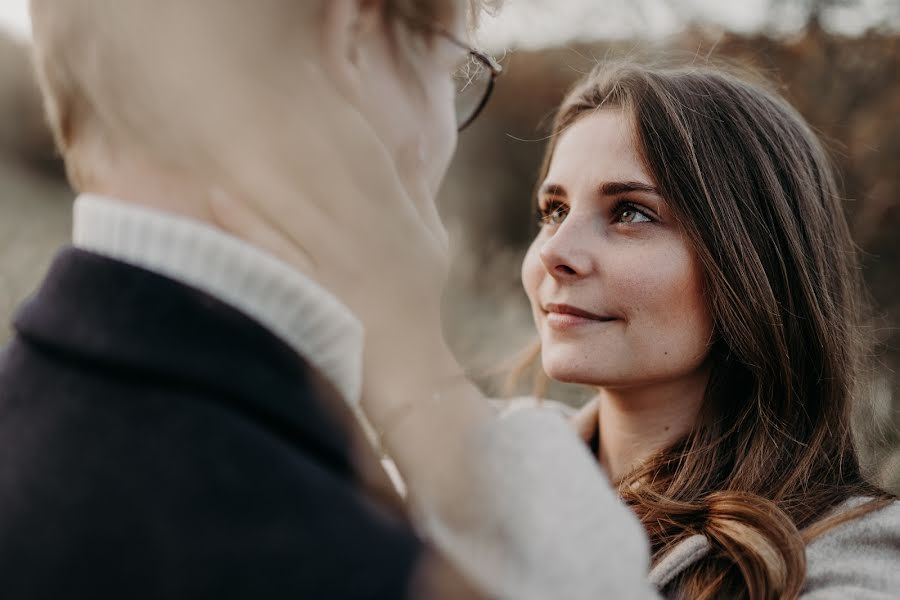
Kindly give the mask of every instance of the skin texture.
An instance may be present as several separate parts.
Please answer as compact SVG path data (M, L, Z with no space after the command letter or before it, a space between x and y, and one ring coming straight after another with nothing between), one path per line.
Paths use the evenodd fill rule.
M417 312L432 320L439 307L440 288L446 273L446 235L434 204L434 195L444 176L456 144L453 73L467 53L440 36L431 39L397 21L387 22L383 3L339 0L323 3L320 15L306 23L309 34L258 49L260 64L283 57L270 66L271 87L251 83L258 78L244 64L230 65L212 51L225 41L213 30L201 56L219 68L221 84L235 91L220 109L230 127L223 134L216 122L185 131L184 137L214 150L211 163L198 168L167 169L130 147L119 147L113 163L99 159L94 185L84 190L186 216L210 224L276 256L312 278L341 299L364 323L372 346L380 343L379 329ZM464 37L463 12L454 22L433 24ZM295 43L300 60L284 61L285 46ZM245 119L241 106L253 106L252 118ZM373 347L371 355L385 354L381 347Z
M345 10L332 6L326 29L332 40L343 40L349 29L350 43L339 62L337 73L350 78L348 83L356 105L403 170L414 170L414 177L423 178L431 196L436 194L450 164L457 142L456 120L453 105L456 92L450 75L466 56L464 51L439 35L428 41L417 34L410 35L402 23L386 24L377 2L368 6L344 2ZM461 5L453 22L430 24L448 31L459 38L465 39L465 12ZM334 59L326 54L329 63Z
M323 84L359 112L393 162L409 194L435 196L455 151L457 140L452 72L466 58L464 51L439 37L427 42L398 23L386 24L381 3L368 3L355 0L338 0L325 3L320 20L307 25L316 32L306 37L316 40L311 46L292 50L305 53L305 62L287 66L303 84L291 90L294 95L284 106L290 111L282 119L304 119L303 115L322 114L332 103L306 92ZM82 190L111 196L211 223L243 237L252 237L242 229L259 228L252 224L254 208L243 206L222 207L216 199L210 200L209 187L215 184L188 172L177 172L145 159L136 148L118 147L112 152L96 139L79 141L96 175ZM452 22L434 24L462 38L466 37L463 13ZM247 240L265 246L274 253L293 262L277 241ZM268 87L258 87L256 105L266 107ZM299 135L292 153L309 151L307 140ZM292 49L273 45L273 57ZM300 73L301 66L314 70L314 75ZM242 198L232 198L234 204L250 204ZM298 200L294 212L303 212L302 200ZM328 128L327 119L320 118L322 128ZM354 164L357 171L366 165ZM303 190L312 195L319 190ZM355 196L347 202L358 202Z
M439 36L430 43L404 35L392 40L385 28L380 15L376 15L371 23L359 31L359 51L354 56L357 66L358 85L364 96L358 104L360 110L395 157L411 157L418 160L421 173L415 174L425 178L430 194L435 195L440 187L456 148L457 134L454 107L455 88L449 76L465 57L465 52ZM440 24L464 39L463 20L459 19L454 25ZM401 59L395 50L397 45L410 51Z
M692 426L708 377L706 362L713 326L704 297L702 273L690 245L663 198L657 193L635 145L629 116L620 110L604 110L582 117L561 135L539 194L540 231L523 261L522 277L542 344L542 366L552 379L596 387L598 397L582 412L582 421L596 421L600 431L600 458L613 480L645 456ZM553 304L565 304L598 316L603 320L575 318Z

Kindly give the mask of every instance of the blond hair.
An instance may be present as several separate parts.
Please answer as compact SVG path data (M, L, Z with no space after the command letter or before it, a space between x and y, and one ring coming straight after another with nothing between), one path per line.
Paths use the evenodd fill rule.
M292 67L309 56L315 37L312 33L321 12L322 2L298 2L294 0L256 0L252 2L230 2L219 0L124 0L31 0L35 63L50 128L65 160L72 184L80 190L89 185L98 160L120 152L139 153L166 166L193 170L206 154L241 137L248 129L235 121L235 115L290 114L290 105L279 105L288 112L279 112L249 95L264 81L271 88L268 101L285 100L301 81L291 80ZM425 21L444 20L457 9L458 0L388 0L385 9L386 17L406 16Z

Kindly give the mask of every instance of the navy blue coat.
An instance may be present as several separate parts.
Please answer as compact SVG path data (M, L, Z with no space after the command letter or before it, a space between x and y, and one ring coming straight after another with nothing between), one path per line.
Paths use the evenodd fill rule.
M15 339L0 353L0 599L34 599L311 599L404 598L423 549L405 521L361 491L350 456L346 436L324 406L340 401L335 392L297 353L252 319L207 294L154 273L70 247L59 254L40 290L17 314Z

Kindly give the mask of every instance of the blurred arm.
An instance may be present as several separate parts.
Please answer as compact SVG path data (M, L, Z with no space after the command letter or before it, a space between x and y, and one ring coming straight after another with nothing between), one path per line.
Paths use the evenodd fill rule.
M442 347L429 349L399 350L367 363L378 369L384 388L367 387L369 418L382 433L383 443L405 479L417 521L424 534L480 586L499 597L522 599L617 597L622 598L659 598L648 579L649 551L645 532L631 511L621 503L592 456L567 421L554 411L528 407L501 419L473 384L464 379L448 351ZM381 393L391 397L391 403L375 400ZM387 404L393 404L390 412L377 410ZM405 411L395 408L411 401ZM393 371L391 364L403 366ZM410 352L404 359L397 355Z

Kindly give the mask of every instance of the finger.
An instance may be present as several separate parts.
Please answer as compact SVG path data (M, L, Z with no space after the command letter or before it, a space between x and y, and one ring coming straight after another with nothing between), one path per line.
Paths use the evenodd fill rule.
M595 434L599 424L599 400L595 398L582 407L571 419L571 422L575 428L579 436L586 442L591 440Z
M418 147L408 147L398 155L396 168L400 173L409 197L422 222L442 252L449 252L449 235L437 208L435 195L426 178L427 171L424 162L424 157Z

